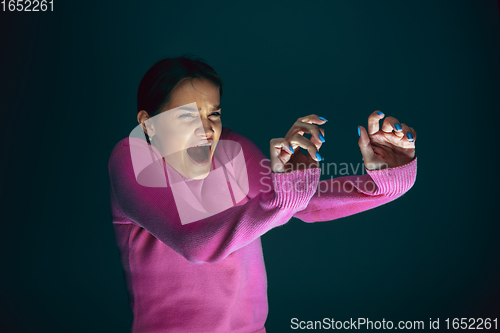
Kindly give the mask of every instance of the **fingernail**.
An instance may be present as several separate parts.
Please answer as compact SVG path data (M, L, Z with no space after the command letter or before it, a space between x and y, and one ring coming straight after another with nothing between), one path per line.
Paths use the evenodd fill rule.
M360 129L358 125L357 129L358 133L358 136L360 136Z
M320 133L319 132L319 137L322 142L323 142L324 144L325 140L322 134Z
M329 121L327 119L323 117L319 117L319 119L325 121Z
M413 135L409 132L408 131L407 136L410 142L412 142L414 138L413 139Z
M316 156L319 162L320 161L322 160L321 154L320 156L319 152L316 152Z
M384 113L380 111L378 111L377 114L380 115L384 115Z
M402 128L400 124L398 123L396 123L395 126L396 130L398 131L402 130Z
M292 145L289 145L291 152L294 152Z

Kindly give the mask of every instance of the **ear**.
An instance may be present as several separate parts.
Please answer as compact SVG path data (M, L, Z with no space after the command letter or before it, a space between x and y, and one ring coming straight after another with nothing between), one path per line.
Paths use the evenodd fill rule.
M140 123L142 127L144 132L151 137L155 135L154 127L151 121L146 120L150 119L149 115L146 110L142 110L138 112L137 119L139 123Z

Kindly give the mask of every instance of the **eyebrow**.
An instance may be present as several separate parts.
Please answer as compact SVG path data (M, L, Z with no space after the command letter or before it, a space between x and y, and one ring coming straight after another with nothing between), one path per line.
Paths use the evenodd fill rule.
M216 105L209 110L211 111L215 111L221 109L221 104L217 104L219 105ZM199 111L201 111L201 108L198 108Z
M219 105L216 105L209 110L211 111L216 111L221 109L221 104L217 104ZM194 112L194 110L193 109L181 107L181 108L178 109L178 111L185 111ZM198 108L198 111L201 111L201 108Z

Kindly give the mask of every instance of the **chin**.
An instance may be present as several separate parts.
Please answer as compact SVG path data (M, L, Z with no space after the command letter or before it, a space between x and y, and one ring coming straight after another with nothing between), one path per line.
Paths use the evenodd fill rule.
M196 180L204 179L209 175L210 171L209 169L207 172L198 174L198 175L190 177L189 178Z
M181 170L176 170L180 173L187 178L197 180L206 178L209 174L211 170L212 163L211 162L212 158L210 157L207 162L202 165L197 164L192 161L189 157L185 156L184 161L181 167Z

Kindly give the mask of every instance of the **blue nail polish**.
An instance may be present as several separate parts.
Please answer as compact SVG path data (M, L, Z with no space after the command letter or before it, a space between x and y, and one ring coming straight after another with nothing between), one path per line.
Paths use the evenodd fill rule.
M320 133L319 132L319 137L322 142L323 142L324 144L325 140L322 134Z
M358 125L357 129L358 133L358 136L360 136L360 129Z
M407 136L410 141L414 141L412 140L414 139L412 134L409 132L408 131Z
M323 117L319 117L319 119L325 121L329 121L327 119Z
M294 152L292 145L289 145L291 151Z
M316 152L316 156L319 162L320 161L322 160L321 154L320 156L319 152Z
M398 131L402 130L402 128L400 124L398 123L396 123L395 126L396 130Z
M380 111L378 111L377 114L380 115L384 115L384 113Z

